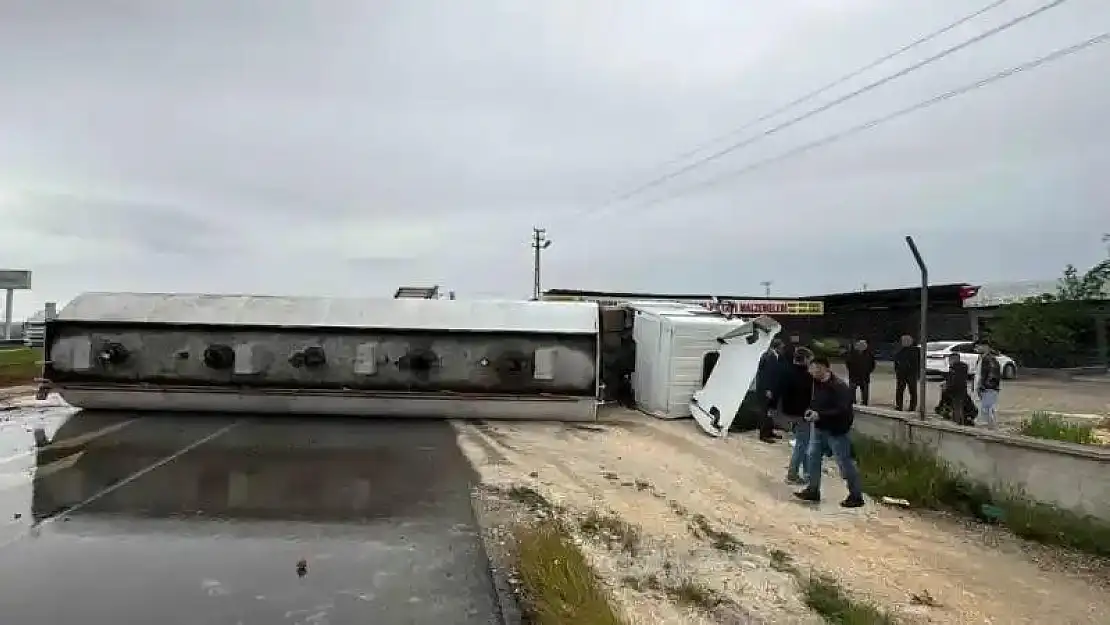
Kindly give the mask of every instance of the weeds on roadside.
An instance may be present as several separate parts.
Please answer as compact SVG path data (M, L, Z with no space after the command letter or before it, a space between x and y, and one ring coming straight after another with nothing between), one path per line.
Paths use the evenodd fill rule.
M685 578L677 582L671 581L667 583L654 574L641 577L627 576L622 580L625 586L641 591L655 591L660 592L676 603L700 609L708 612L726 602L726 598L716 591L689 578Z
M556 521L550 520L518 529L516 537L517 551L517 569L521 579L524 609L531 625L624 625L580 550L575 546L566 532Z
M895 625L896 622L891 615L869 603L852 598L832 576L812 573L800 579L801 586L805 603L829 623L836 625Z
M689 526L694 535L708 539L713 547L718 550L728 552L734 552L739 550L744 545L736 537L725 531L719 530L713 527L705 516L700 514L696 514L691 518Z
M594 539L616 544L621 551L629 555L634 555L638 552L641 540L641 532L638 527L625 521L615 514L603 514L597 511L591 511L585 518L580 521L579 526L584 535Z
M523 505L534 512L551 512L554 507L544 496L534 489L528 486L514 485L507 491L506 495L512 500Z
M779 549L773 549L769 552L770 564L772 568L781 572L792 573L796 573L796 569L793 564L791 556L783 550Z
M1037 438L1089 445L1099 444L1099 441L1095 435L1093 425L1071 422L1061 416L1043 411L1037 411L1032 414L1030 418L1022 422L1019 433L1023 435Z
M932 509L951 510L988 522L998 522L1020 537L1050 545L1065 547L1110 558L1110 524L1049 505L1030 501L1020 496L993 492L990 488L970 480L963 474L955 471L926 450L914 447L903 447L865 437L856 437L853 441L858 457L858 465L865 492L877 497L886 496L905 499L915 506Z

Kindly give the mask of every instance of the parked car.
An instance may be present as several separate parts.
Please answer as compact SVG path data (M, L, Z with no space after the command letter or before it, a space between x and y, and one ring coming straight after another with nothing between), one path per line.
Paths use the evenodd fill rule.
M976 363L979 355L975 350L975 344L970 341L935 341L926 343L926 374L937 376L947 374L949 367L948 357L953 353L959 354L962 361L967 364L973 376ZM1014 379L1017 374L1017 365L1013 359L1001 353L994 353L999 363L1003 379Z

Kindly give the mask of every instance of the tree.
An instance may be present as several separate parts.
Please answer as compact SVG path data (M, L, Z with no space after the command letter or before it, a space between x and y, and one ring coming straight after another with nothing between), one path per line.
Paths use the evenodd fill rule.
M1056 293L1047 293L1027 299L1021 303L1004 306L990 325L991 337L998 346L1018 358L1027 366L1064 367L1080 364L1077 357L1081 335L1090 328L1092 321L1085 302L1110 298L1110 249L1107 258L1081 274L1075 266L1070 264L1066 267L1058 284ZM1110 233L1102 236L1104 242L1110 241Z

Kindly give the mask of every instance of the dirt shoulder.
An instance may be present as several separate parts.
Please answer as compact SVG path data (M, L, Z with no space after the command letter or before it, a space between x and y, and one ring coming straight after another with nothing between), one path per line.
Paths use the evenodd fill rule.
M460 443L488 485L504 487L523 483L579 517L595 510L638 526L645 546L632 554L584 542L587 557L608 584L632 623L723 623L727 620L694 604L680 602L651 584L653 574L693 581L741 610L732 622L822 623L806 606L795 579L782 564L829 573L852 593L894 612L904 623L1101 623L1110 609L1104 571L1085 570L1083 561L1057 557L998 532L957 522L941 516L869 505L861 510L842 510L835 504L844 493L840 481L829 478L826 502L817 508L795 503L781 479L789 448L786 444L766 445L739 434L720 441L703 436L690 421L663 421L621 410L596 425L537 423L457 423ZM721 536L736 543L723 549Z

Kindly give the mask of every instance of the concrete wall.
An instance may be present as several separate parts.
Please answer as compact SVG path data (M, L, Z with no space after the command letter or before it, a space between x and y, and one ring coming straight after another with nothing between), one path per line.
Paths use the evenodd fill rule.
M485 393L547 393L593 397L596 393L597 335L363 332L249 331L155 328L107 329L64 324L49 337L47 378L57 383L76 382L138 383L308 388L345 388L380 391L443 391ZM205 352L213 345L229 346L234 352L234 366L213 367L206 361ZM312 345L323 349L327 363L317 366L305 366L293 357ZM122 346L126 356L109 363L97 357L111 344Z
M861 435L902 445L916 444L928 448L941 459L966 473L970 479L1004 489L1018 489L1031 499L1110 521L1110 449L997 433L936 420L919 421L917 416L877 408L857 406L854 428Z

